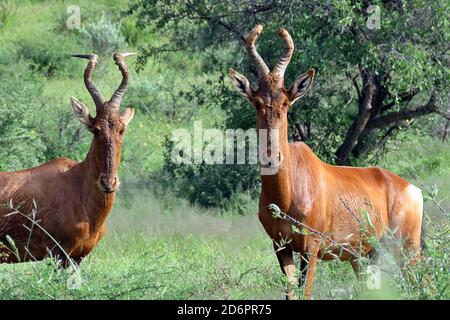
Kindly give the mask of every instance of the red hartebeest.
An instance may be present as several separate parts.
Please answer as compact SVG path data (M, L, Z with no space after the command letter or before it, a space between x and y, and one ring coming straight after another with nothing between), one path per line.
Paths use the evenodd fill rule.
M77 263L89 254L105 233L105 221L113 206L116 192L119 186L118 171L121 154L121 145L125 130L134 115L134 110L128 107L122 116L119 110L122 98L127 89L129 78L129 71L123 59L133 53L116 53L113 57L122 75L122 81L110 100L106 102L91 80L92 74L97 62L97 55L74 55L74 57L89 59L88 64L84 72L84 83L96 106L96 118L91 116L87 106L71 96L71 105L76 116L94 136L85 161L78 162L65 158L59 158L37 167L17 172L0 172L0 262L10 263L43 259L50 254L57 256L62 260L62 265L67 266L69 262L63 250ZM35 205L37 209L35 217L25 216L32 212ZM11 203L17 213L11 215ZM31 217L39 226L32 225Z
M395 237L403 241L404 247L417 254L420 250L423 201L420 190L400 177L386 170L377 167L359 168L329 165L321 161L305 143L288 143L288 132L287 113L291 105L304 95L311 86L315 72L312 68L296 79L289 89L284 88L284 74L294 49L292 38L286 30L280 28L277 33L285 43L284 54L271 72L255 48L255 43L263 28L257 24L246 38L246 49L256 67L258 75L258 89L253 89L246 78L231 68L229 74L234 86L239 94L255 106L257 115L257 128L266 130L269 139L265 148L268 159L260 158L262 187L259 208L259 218L264 228L273 241L279 263L288 280L287 299L295 298L293 286L297 281L293 252L300 252L301 270L301 286L305 280L305 298L310 299L318 257L324 260L334 259L337 255L342 260L350 261L355 272L359 274L358 252L364 255L371 253L372 248L369 239L374 237L380 239L388 229L393 231ZM271 213L268 206L274 203L283 212L309 228L309 232L299 232L293 229L290 221L278 218ZM368 221L368 225L363 232L362 224Z

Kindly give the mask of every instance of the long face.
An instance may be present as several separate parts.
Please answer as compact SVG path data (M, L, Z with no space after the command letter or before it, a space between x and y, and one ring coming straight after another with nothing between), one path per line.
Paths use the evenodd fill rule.
M111 193L117 191L119 184L118 172L121 156L121 151L122 141L127 126L134 116L134 111L131 107L126 109L122 116L119 110L122 97L126 91L128 83L128 69L123 60L126 55L115 54L114 58L123 76L122 83L109 101L105 102L103 98L97 90L91 80L92 72L97 62L97 56L93 55L76 55L77 57L88 58L90 61L85 71L85 84L93 99L96 105L97 110L97 114L95 118L91 116L87 107L75 98L71 97L72 107L77 117L94 136L93 144L91 150L94 155L97 169L94 178L99 189L105 193Z
M121 156L122 141L128 124L134 116L134 110L130 108L126 109L123 115L120 115L118 108L106 108L105 111L98 113L94 119L90 116L86 106L76 99L71 97L72 105L78 118L94 136L93 145L96 151L96 156L95 160L100 172L95 178L98 186L102 192L109 193L117 191L120 183L118 176L118 172Z
M309 89L313 81L315 72L312 68L297 78L287 91L284 86L284 73L293 51L293 42L286 30L280 29L278 33L286 43L285 54L271 72L257 52L254 43L262 30L262 26L257 25L250 33L247 39L247 50L256 65L259 78L257 89L252 88L248 79L234 70L230 68L229 75L237 92L255 107L257 112L257 127L259 130L260 138L260 163L262 167L268 167L279 166L282 162L284 158L283 151L283 142L287 140L287 129L288 127L287 116L289 108L303 96Z
M260 137L260 162L261 166L270 168L270 167L281 164L284 158L280 146L280 141L286 137L282 136L287 132L287 113L291 103L284 89L282 88L278 89L274 86L273 88L266 88L265 83L261 83L258 91L254 91L250 102L255 107L257 115L257 127Z
M106 193L114 192L118 189L119 185L118 171L121 157L121 151L122 141L126 128L126 121L123 116L120 116L118 112L112 112L99 115L94 119L91 129L94 135L94 141L96 148L100 151L97 160L97 164L101 169L101 174L97 179L100 190Z

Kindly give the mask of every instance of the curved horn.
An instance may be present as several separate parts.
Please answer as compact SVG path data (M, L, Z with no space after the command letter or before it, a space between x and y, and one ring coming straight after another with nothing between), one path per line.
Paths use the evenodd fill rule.
M283 54L276 66L273 69L272 73L274 74L278 74L281 82L284 81L284 74L292 56L294 49L294 44L289 32L282 28L279 28L277 32L280 37L281 37L285 44L285 46Z
M109 101L112 107L120 106L121 101L123 96L126 91L128 86L129 76L129 71L127 66L124 61L124 57L125 58L129 56L136 55L136 53L132 52L127 52L123 53L114 53L113 58L120 71L122 75L122 80L118 88L114 93Z
M70 56L74 57L81 58L90 60L85 69L84 74L84 79L85 85L95 103L97 109L101 108L104 104L104 99L101 94L96 88L94 84L91 79L93 71L97 64L98 59L97 55L93 54L75 54Z
M258 37L261 33L263 29L262 25L258 24L252 29L247 37L246 42L246 48L248 53L252 59L256 66L257 72L258 72L258 76L261 78L265 76L271 72L257 51L255 45L255 43Z

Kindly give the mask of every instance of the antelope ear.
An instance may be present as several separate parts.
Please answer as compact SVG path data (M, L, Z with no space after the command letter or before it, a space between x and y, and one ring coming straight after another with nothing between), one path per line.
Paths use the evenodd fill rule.
M232 81L233 84L236 91L245 99L250 102L253 96L253 91L249 82L247 78L244 76L240 74L233 69L229 69L229 76Z
M135 112L133 108L126 108L126 109L122 117L122 119L124 122L125 126L129 126L128 125L131 121L133 119L134 115Z
M294 82L288 91L288 95L291 102L292 105L307 92L311 86L313 82L315 71L314 69L309 69L307 72L299 76Z
M90 132L93 124L93 118L92 118L86 105L85 105L74 97L71 97L71 105L74 112L79 121L84 124L87 128Z

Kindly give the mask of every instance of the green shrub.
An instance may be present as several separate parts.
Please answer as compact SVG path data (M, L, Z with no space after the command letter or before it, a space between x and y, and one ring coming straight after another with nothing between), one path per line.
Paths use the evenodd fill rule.
M73 51L73 44L64 37L48 34L45 39L32 37L20 39L17 44L16 47L17 56L21 57L29 61L31 70L40 73L42 76L50 78L58 74L64 74L66 73L70 75L71 67L69 56Z
M0 171L9 171L23 169L38 165L44 158L44 152L45 148L35 127L36 118L39 117L40 103L37 98L39 94L40 88L31 83L15 81L0 81Z
M104 13L103 13L101 18L96 22L90 23L87 27L80 29L80 34L91 42L93 51L100 55L107 55L126 45L125 39L121 33L121 28L120 24L113 23L108 19Z
M237 203L233 204L233 200L240 191L248 191L252 196L256 196L259 186L259 182L257 166L248 164L231 165L223 164L209 165L205 163L197 164L176 164L172 162L171 157L173 142L167 139L164 144L164 163L163 176L162 180L166 180L167 187L171 186L175 188L178 195L187 199L191 202L206 207L218 206L227 207L239 204ZM244 213L245 210L237 209L238 213Z
M441 224L429 224L427 227L426 238L427 248L416 266L408 266L405 273L405 277L401 278L397 283L401 289L409 299L432 300L446 300L450 299L450 269L449 265L450 257L450 250L448 244L450 237L450 226L448 222Z
M162 98L160 89L157 82L151 79L144 77L137 77L129 86L127 93L123 102L127 105L129 105L143 113L146 114L157 112L163 107L161 102Z
M36 130L45 146L43 153L46 161L60 157L67 157L79 161L84 160L87 154L92 138L92 134L82 125L76 119L71 108L68 97L61 97L60 99L54 98L45 98L45 102L41 106L40 112L45 115L35 118Z
M0 29L2 29L5 25L11 16L15 14L21 3L21 1L15 0L0 0Z
M139 30L135 27L135 21L132 19L124 19L122 23L121 24L121 31L125 39L128 44L133 46L137 46L143 42L145 37L143 35L144 33Z
M43 96L44 82L35 77L30 69L28 61L20 60L16 63L8 66L0 64L0 171L13 171L32 167L58 157L64 156L74 159L81 160L85 157L91 137L74 117L67 97Z

